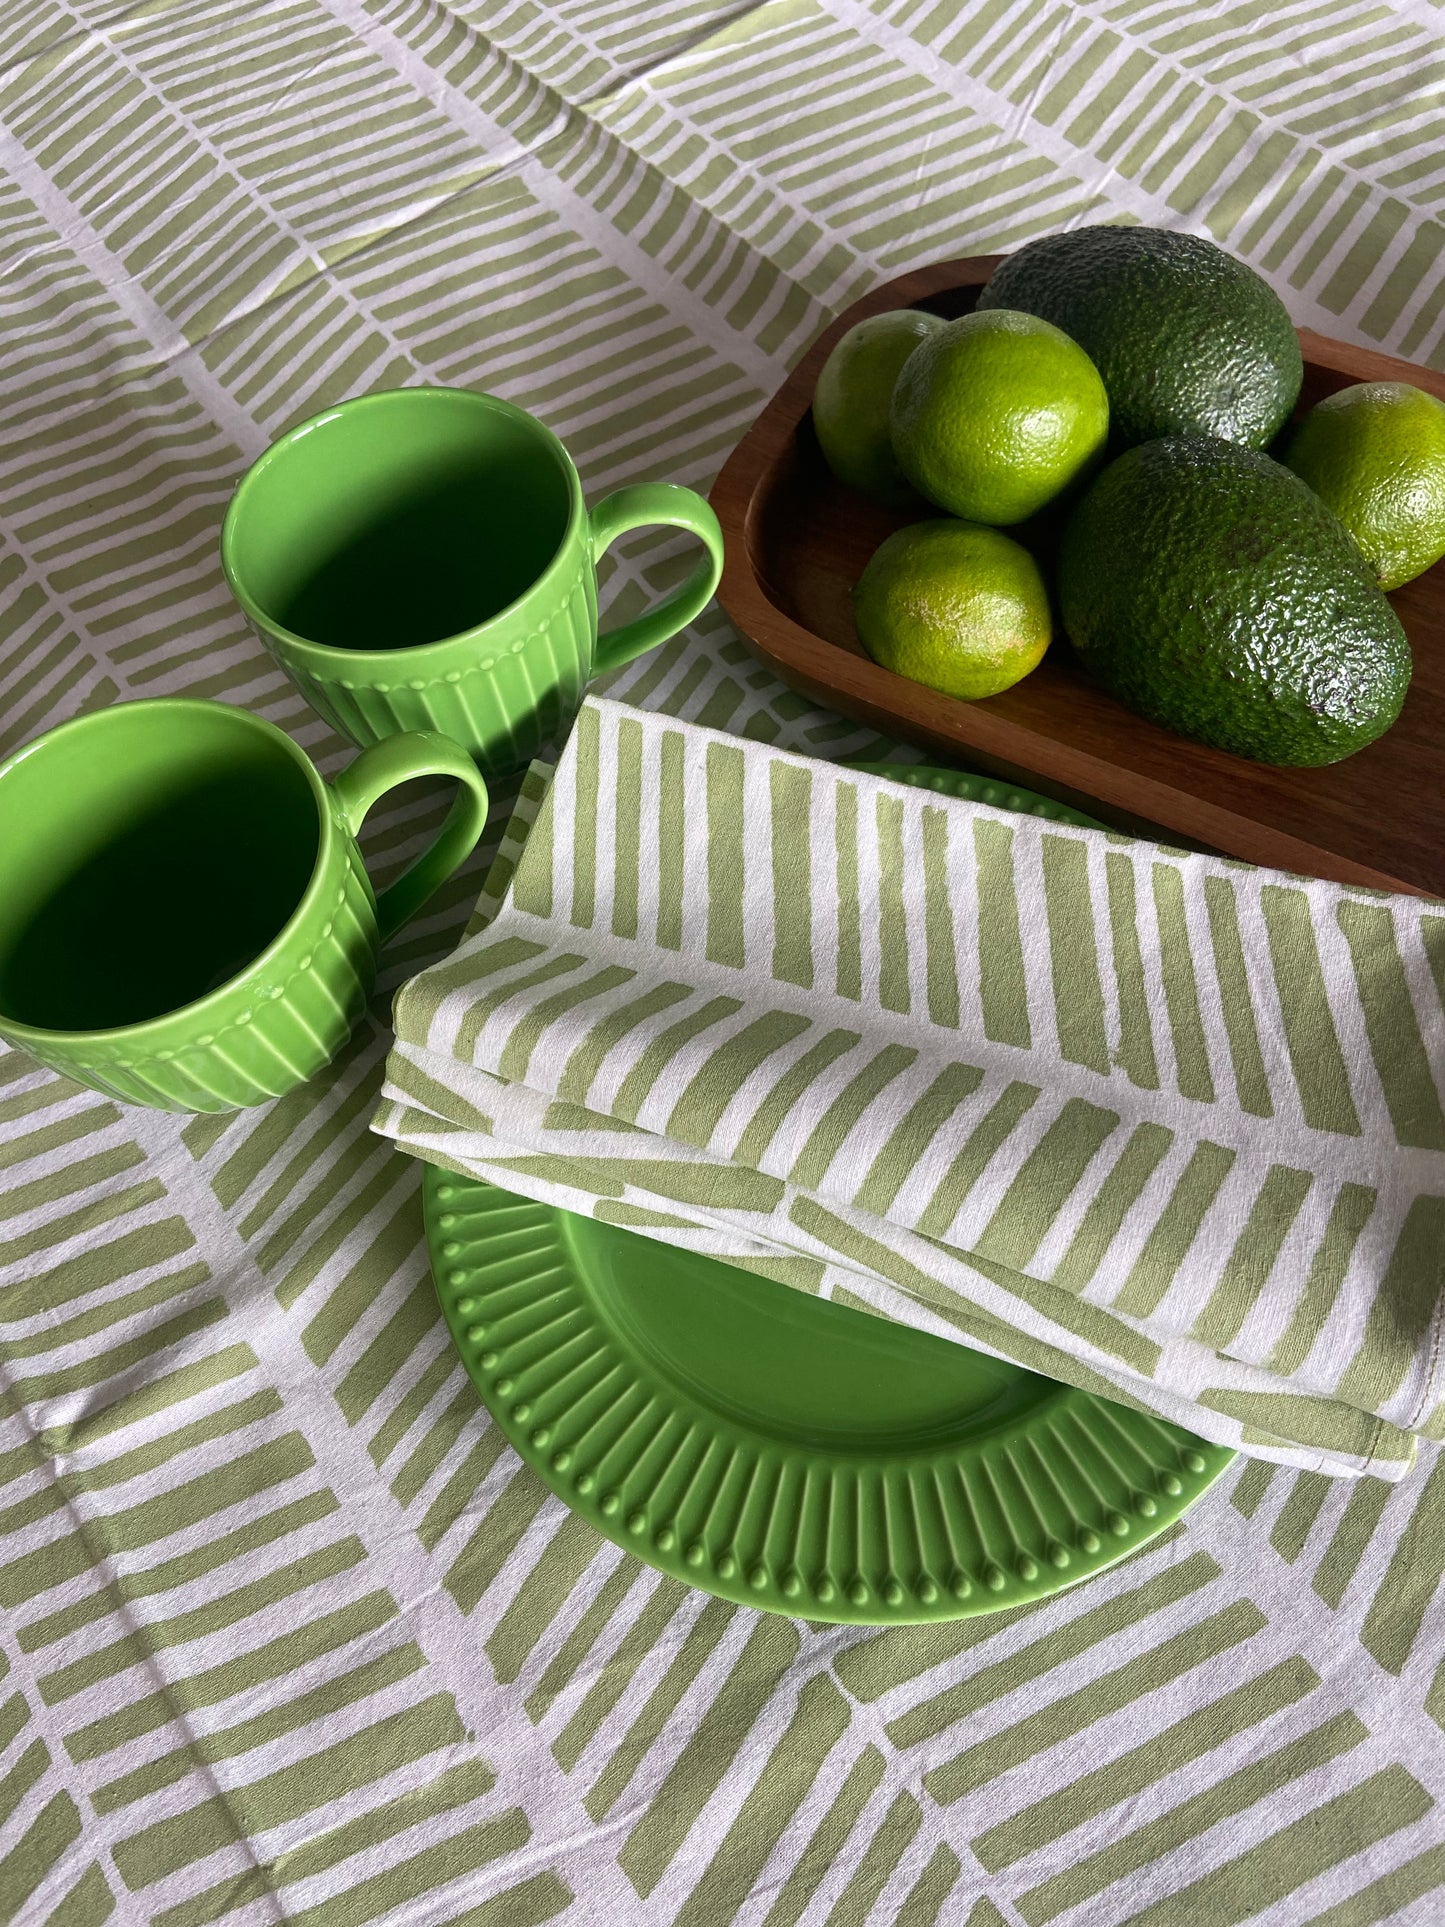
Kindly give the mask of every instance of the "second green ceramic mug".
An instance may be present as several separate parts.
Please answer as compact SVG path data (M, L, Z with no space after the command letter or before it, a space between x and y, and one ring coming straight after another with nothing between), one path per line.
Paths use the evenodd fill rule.
M568 726L591 676L625 663L681 630L708 603L721 575L723 538L711 507L689 489L660 483L620 488L587 513L576 469L558 439L526 412L490 394L444 388L411 388L371 394L336 406L289 431L256 461L236 490L225 520L221 553L231 589L259 636L321 714L358 745L424 726L468 747L484 773L503 774L522 765ZM690 578L652 610L599 636L595 560L622 533L651 523L683 528L700 537L707 554Z
M487 788L467 753L432 732L399 736L365 750L328 785L293 739L259 716L211 701L160 698L118 704L64 723L0 761L0 1035L54 1070L125 1101L173 1111L218 1112L264 1102L308 1080L343 1047L366 1007L382 941L417 911L468 855L486 823ZM355 842L364 815L386 790L423 775L452 777L460 785L450 815L430 847L377 898Z

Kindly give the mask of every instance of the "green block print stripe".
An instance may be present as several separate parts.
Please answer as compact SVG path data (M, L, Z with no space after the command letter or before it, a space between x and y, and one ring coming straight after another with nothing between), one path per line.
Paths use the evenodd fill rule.
M986 1313L974 1312L968 1303L888 1245L840 1219L811 1200L795 1197L789 1212L793 1222L855 1268L899 1287L911 1298L944 1316L963 1333L980 1336L1018 1362L1089 1390L1103 1390L1104 1382L1082 1362ZM1147 1377L1157 1358L1157 1346L1131 1329L1121 1326L1104 1311L1066 1296L1049 1306L1057 1323ZM971 1253L970 1262L1003 1289L1021 1297L1030 1297L1030 1287L1014 1272ZM1106 1395L1119 1399L1119 1389L1110 1387Z
M29 1899L81 1834L81 1816L69 1794L62 1791L49 1800L16 1841L0 1858L0 1892L18 1898Z
M1315 1474L1299 1474L1281 1510L1270 1535L1271 1543L1284 1559L1291 1563L1298 1559L1322 1508L1329 1489L1330 1481Z
M979 817L974 823L978 913L977 966L985 1035L991 1040L1028 1049L1032 1040L1013 862L1013 830L995 821Z
M1180 1094L1205 1102L1213 1102L1216 1096L1206 1036L1200 1012L1198 982L1186 913L1182 874L1174 865L1155 863L1152 868L1152 886L1159 942L1159 958Z
M827 1174L852 1129L884 1088L913 1064L918 1053L911 1047L889 1044L862 1066L833 1100L811 1132L788 1172L791 1182L803 1188L815 1188Z
M1200 1395L1200 1404L1239 1420L1247 1443L1265 1443L1285 1437L1298 1437L1363 1463L1377 1457L1383 1464L1393 1454L1408 1463L1413 1453L1409 1435L1382 1421L1339 1402L1309 1394L1236 1392L1206 1388Z
M682 1159L672 1160L555 1156L542 1154L492 1159L498 1168L553 1181L603 1196L618 1197L630 1186L682 1204L693 1204L706 1209L770 1212L781 1202L785 1188L780 1180L733 1165L696 1164Z
M468 987L494 971L506 970L540 955L544 946L535 941L512 936L468 954L466 958L444 965L407 985L399 995L395 1013L399 1033L421 1037L428 1034L443 1000L453 990Z
M594 711L583 709L575 725L576 763L570 854L571 897L569 918L574 927L589 927L594 923L597 856L597 803L599 791L599 731Z
M612 850L613 877L612 932L619 937L634 938L638 935L638 899L642 800L642 768L643 738L640 723L626 720L619 729L617 737L617 763Z
M853 1763L843 1783L808 1838L765 1918L765 1927L794 1927L832 1866L837 1853L837 1843L851 1835L866 1804L884 1778L884 1758L874 1745L865 1745Z
M1445 1883L1445 1846L1434 1846L1408 1860L1314 1917L1308 1927L1369 1927L1401 1917L1413 1902L1438 1891Z
M928 1789L941 1803L956 1800L1006 1770L1031 1758L1037 1750L1079 1732L1138 1697L1140 1693L1159 1690L1186 1676L1189 1671L1244 1641L1264 1625L1263 1616L1248 1602L1236 1602L1091 1682L1088 1687L1060 1696L1048 1709L1019 1723L1005 1734L965 1750L924 1777Z
M776 979L810 989L814 981L811 892L798 888L794 879L800 870L805 877L812 874L811 821L812 780L809 772L790 764L776 763L770 766L772 890L774 930L772 973Z
M976 1255L1021 1270L1028 1265L1047 1231L1097 1155L1119 1125L1118 1114L1072 1098L1060 1110L1023 1164L978 1238Z
M1273 1115L1274 1107L1259 1042L1254 1003L1240 933L1236 899L1231 883L1218 875L1205 878L1204 891L1222 1014L1228 1040L1239 1103L1246 1112L1265 1118Z
M1362 1642L1387 1673L1400 1674L1414 1650L1424 1618L1445 1574L1445 1551L1441 1528L1445 1520L1445 1462L1437 1459L1416 1500L1366 1615L1361 1634Z
M239 1657L193 1673L178 1683L128 1703L124 1708L71 1731L66 1739L66 1751L76 1760L96 1758L162 1726L173 1717L177 1697L189 1709L200 1709L221 1703L249 1686L285 1677L305 1664L373 1633L395 1616L396 1606L388 1594L378 1589L343 1607L273 1639ZM421 1663L421 1654L411 1646L403 1648L413 1666Z
M1027 1895L1021 1906L1032 1927L1103 1891L1108 1885L1149 1864L1169 1844L1282 1791L1304 1773L1350 1750L1367 1736L1362 1723L1351 1714L1340 1714L1246 1765L1169 1815L1140 1829ZM1212 1906L1220 1918L1246 1919L1245 1905L1257 1912L1261 1893L1275 1900L1331 1866L1339 1856L1335 1840L1311 1825L1262 1842L1147 1910L1143 1918L1182 1923L1199 1917L1192 1909ZM1354 1825L1363 1802L1372 1825L1377 1811L1378 1778L1321 1810L1335 1808L1346 1855L1362 1843ZM1399 1826L1419 1814L1404 1812L1392 1825Z
M1309 1173L1275 1165L1268 1172L1214 1290L1194 1323L1194 1335L1223 1352L1231 1346L1265 1289L1285 1241L1314 1181Z
M705 1602L668 1667L646 1699L623 1740L610 1757L586 1796L587 1811L600 1823L615 1806L692 1683L717 1648L731 1617L725 1606L714 1599Z
M857 788L841 781L835 789L835 830L837 959L835 987L838 995L856 1001L861 1000L861 945L858 859Z
M921 824L928 1014L933 1024L957 1028L960 1020L958 969L953 924L953 906L950 882L946 812L934 806L924 806L921 815Z
M880 792L875 798L875 820L877 840L878 902L877 948L879 971L878 996L883 1008L906 1015L911 1008L908 918L905 906L904 883L907 861L903 843L904 801Z
M1390 910L1348 899L1336 905L1336 918L1349 946L1371 1051L1398 1140L1403 1145L1445 1151L1445 1120L1423 1037L1416 1019Z
M1376 1206L1375 1191L1361 1185L1344 1184L1336 1198L1326 1230L1312 1259L1308 1277L1292 1316L1268 1363L1281 1374L1291 1372L1303 1365L1318 1338L1341 1285L1359 1239Z
M1051 1282L1071 1290L1083 1290L1095 1277L1109 1247L1122 1226L1130 1207L1135 1203L1172 1143L1170 1134L1160 1126L1146 1123L1136 1126L1093 1195L1067 1250L1052 1272Z
M684 813L683 736L673 731L663 731L659 747L659 780L657 802L657 845L659 853L657 941L661 948L680 950L682 944L681 911L683 899L683 840L679 832Z
M496 1074L509 1081L524 1082L533 1052L551 1024L568 1015L592 999L609 994L631 981L634 973L620 966L609 965L531 1005L510 1033L498 1056Z
M1116 850L1105 854L1115 984L1118 1002L1120 1038L1116 1061L1135 1085L1148 1089L1158 1089L1159 1079L1138 928L1135 871L1132 860Z
M551 958L519 976L510 979L470 1005L456 1032L453 1054L459 1061L470 1062L474 1059L479 1039L489 1020L511 1000L524 996L527 992L572 974L585 967L586 959L579 954L570 952Z
M1220 1567L1207 1553L1196 1553L1098 1605L1090 1606L1036 1638L1010 1642L1010 1652L976 1669L965 1682L947 1685L889 1721L889 1739L906 1749L923 1743L959 1724L966 1730L968 1720L1015 1685L1042 1677L1089 1652L1098 1641L1141 1626L1150 1616L1196 1594L1219 1578ZM864 1646L843 1669L844 1682L870 1700L898 1682L889 1667L894 1655ZM973 1621L944 1632L935 1628L915 1636L929 1642L920 1671L935 1660L990 1637L998 1622ZM1024 1624L1033 1617L1033 1608L1020 1608L1009 1626Z
M607 1057L634 1029L693 994L690 986L679 983L665 983L656 986L637 999L615 1009L597 1021L574 1049L557 1080L558 1096L579 1105L585 1105L594 1080Z
M1432 1806L1428 1794L1402 1766L1392 1765L1274 1833L1271 1837L1136 1917L1150 1927L1196 1920L1201 1909L1247 1917L1239 1910L1273 1904L1350 1856L1420 1819ZM1321 1751L1347 1740L1357 1722L1346 1714L1312 1737Z
M554 882L554 797L552 787L548 784L535 817L526 830L515 872L510 881L512 906L525 913L542 918L552 915Z
M1014 1081L1006 1087L964 1142L919 1219L918 1228L925 1236L945 1237L973 1186L1015 1128L1041 1094L1036 1087Z
M324 1750L312 1759L290 1766L181 1814L151 1824L116 1847L116 1862L129 1887L142 1888L243 1835L263 1831L335 1797L372 1781L379 1761L389 1760L401 1766L461 1739L463 1728L449 1699L438 1695Z
M643 1135L638 1127L616 1118L588 1110L583 1106L561 1101L554 1101L548 1104L542 1118L542 1129L548 1133L589 1133L598 1131L626 1137Z
M1272 957L1274 981L1300 1101L1306 1121L1316 1129L1359 1136L1361 1130L1327 993L1307 899L1301 891L1272 886L1262 888L1260 898Z
M711 999L654 1035L620 1084L611 1107L619 1115L635 1123L642 1106L656 1082L681 1050L713 1025L736 1015L743 1007L739 1000L728 995Z
M744 758L741 749L710 742L707 749L708 879L706 955L711 961L740 968L746 960L742 913L744 866L746 859L743 825Z
M382 1691L415 1672L425 1661L415 1646L403 1646L333 1678L323 1687L301 1695L274 1713L243 1721L219 1736L208 1735L190 1747L179 1747L97 1788L95 1798L97 1812L110 1812L147 1798L184 1778L198 1760L210 1764L233 1758L316 1720L334 1716L350 1705ZM338 1793L351 1790L343 1778L335 1782ZM198 1832L205 1837L204 1823Z
M948 1065L903 1116L871 1164L854 1200L858 1208L881 1214L886 1211L923 1156L930 1149L963 1103L978 1088L983 1073L969 1065Z
M1046 834L1040 840L1055 1016L1061 1053L1067 1060L1106 1074L1112 1065L1106 1029L1104 1001L1095 942L1095 914L1089 879L1087 850L1080 841Z
M1198 1144L1168 1197L1120 1291L1111 1300L1119 1311L1142 1317L1154 1310L1163 1298L1177 1270L1194 1243L1207 1214L1234 1163L1234 1153L1207 1141Z
M1383 1274L1356 1357L1341 1381L1338 1396L1367 1410L1376 1410L1397 1391L1424 1334L1439 1331L1445 1280L1445 1198L1422 1196L1413 1201Z
M708 1144L726 1108L744 1084L766 1060L809 1031L809 1019L782 1011L757 1018L718 1047L699 1067L679 1097L666 1123L668 1136L702 1147Z
M435 1822L485 1797L494 1784L494 1774L478 1762L465 1762L438 1775L434 1780L415 1788L410 1798L393 1800L369 1811L363 1818L332 1829L307 1845L289 1850L277 1857L276 1870L288 1884L315 1877L358 1852L373 1849L416 1824L419 1817ZM520 1831L515 1817L507 1816L497 1828L497 1833L513 1839ZM558 1882L548 1877L562 1904L566 1897ZM468 1850L464 1844L457 1858L464 1859Z
M575 1768L587 1746L637 1676L638 1671L653 1654L660 1640L670 1631L686 1597L684 1589L669 1581L656 1587L616 1649L612 1663L596 1679L553 1743L553 1752L567 1770Z
M803 1684L792 1719L759 1768L742 1806L711 1861L676 1917L680 1927L700 1927L722 1917L748 1897L767 1859L818 1774L827 1755L842 1737L850 1720L847 1702L825 1675L818 1675Z
M861 1040L859 1033L845 1030L831 1030L804 1052L772 1085L740 1134L734 1156L739 1163L754 1166L761 1162L790 1113L818 1077L833 1063L856 1047Z

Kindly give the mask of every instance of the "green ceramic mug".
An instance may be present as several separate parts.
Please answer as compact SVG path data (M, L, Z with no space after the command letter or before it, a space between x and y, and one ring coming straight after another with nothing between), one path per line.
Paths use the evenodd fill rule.
M439 730L468 748L484 771L498 776L522 765L569 726L590 677L628 661L678 632L706 606L721 576L722 536L711 506L687 488L655 483L618 489L587 513L577 472L561 443L536 419L502 399L474 391L424 387L381 392L345 402L292 429L260 457L239 483L225 519L221 557L231 588L258 635L322 715L359 745L419 726ZM697 534L707 552L691 577L652 610L599 636L595 560L622 533L654 523Z
M121 704L62 724L0 762L0 1035L58 1072L126 1101L173 1111L224 1111L266 1101L310 1078L339 1052L361 1016L374 981L380 941L413 914L470 853L486 821L487 789L468 754L434 732L400 735L364 751L329 785L286 733L255 715L213 701L162 698ZM355 840L363 817L384 791L421 774L454 777L461 788L433 845L377 899Z

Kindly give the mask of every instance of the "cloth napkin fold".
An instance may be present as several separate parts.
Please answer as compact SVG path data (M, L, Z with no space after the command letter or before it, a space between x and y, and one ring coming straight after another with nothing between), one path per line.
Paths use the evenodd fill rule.
M964 801L591 698L555 768L533 767L465 941L402 989L377 1129L417 1156L528 1195L722 1257L1151 1411L1247 1453L1328 1472L1402 1476L1420 1435L1442 1436L1440 1337L1445 1244L1445 910Z

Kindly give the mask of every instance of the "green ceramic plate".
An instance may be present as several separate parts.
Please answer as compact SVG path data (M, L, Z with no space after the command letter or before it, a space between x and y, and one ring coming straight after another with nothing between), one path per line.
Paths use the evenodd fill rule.
M1166 1423L970 1350L699 1255L430 1168L425 1173L426 1230L439 1296L457 1347L482 1397L515 1447L555 1492L605 1534L663 1571L727 1599L812 1619L872 1624L956 1618L1046 1596L1108 1565L1165 1529L1219 1476L1234 1454ZM1060 820L1089 821L1035 795L962 773L889 768L900 780Z

